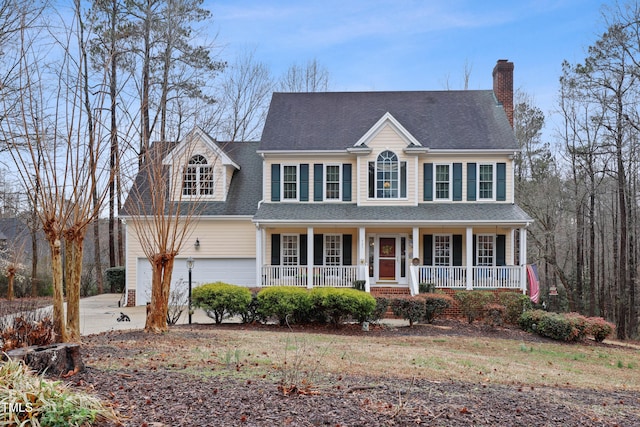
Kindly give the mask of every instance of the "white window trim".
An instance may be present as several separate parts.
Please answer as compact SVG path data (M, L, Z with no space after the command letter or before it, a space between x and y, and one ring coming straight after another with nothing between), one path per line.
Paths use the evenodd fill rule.
M337 202L342 201L343 193L342 195L343 179L343 173L342 169L341 164L333 163L323 164L323 177L322 183L323 181L323 201L328 202ZM338 186L339 184L338 193L339 194L338 198L332 199L327 198L327 167L334 166L338 167L339 175L339 179Z
M182 182L182 185L179 191L181 200L212 199L216 198L217 196L216 188L218 171L215 162L211 163L208 157L203 154L193 154L189 159L186 165L183 169L181 178ZM196 194L184 194L185 187L184 189L186 170L187 169L192 167L197 169L195 175L196 178L194 182ZM203 166L211 168L211 177L212 185L210 194L201 194L201 182L202 168ZM203 164L190 164L190 159L198 155L203 157L207 163Z
M484 162L477 164L476 181L476 201L496 201L496 192L497 170L496 172L497 164L495 163ZM480 172L481 166L486 166L484 165L488 165L492 166L492 198L480 198Z
M294 265L285 264L285 252L284 237L294 237L296 241L296 251L297 264L294 266L300 266L300 234L282 234L283 239L280 245L280 255L281 265L284 267L290 267Z
M478 234L476 236L475 259L475 266L482 266L489 267L484 265L480 265L479 261L480 253L479 247L480 241L479 237L490 237L492 241L492 246L493 250L492 257L492 262L490 266L496 266L496 252L497 248L496 246L497 240L495 234Z
M281 164L281 180L280 184L281 196L281 201L299 201L300 197L300 164ZM285 198L285 167L295 167L296 173L296 198Z
M337 237L340 245L339 264L328 267L333 267L342 266L343 258L343 253L344 249L343 244L343 235L338 233L332 233L330 234L323 234L323 266L329 266L326 264L327 252L327 237L331 236L333 237Z
M434 163L433 168L433 201L453 201L453 188L452 183L453 179L452 174L453 176L453 163ZM448 198L437 198L437 166L448 166L449 170L448 193L449 194Z
M444 234L433 234L432 253L432 266L437 267L445 267L436 265L436 236L444 236L449 238L449 263L447 266L453 266L453 234Z

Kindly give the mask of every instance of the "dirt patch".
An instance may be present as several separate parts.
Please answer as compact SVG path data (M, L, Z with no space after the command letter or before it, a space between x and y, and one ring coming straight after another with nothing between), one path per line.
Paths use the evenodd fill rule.
M469 382L434 380L418 375L412 378L399 378L389 375L382 378L369 375L354 375L349 372L324 374L316 387L307 388L302 384L288 395L283 394L275 377L268 375L243 375L244 368L228 353L228 368L219 368L225 355L220 349L215 363L203 356L201 363L176 363L176 355L159 354L158 344L169 341L177 354L190 348L202 346L215 335L215 330L289 330L271 325L252 325L223 324L173 327L171 333L157 336L137 331L113 332L87 337L83 343L87 371L72 378L72 385L97 394L117 410L126 426L401 426L417 425L438 426L502 425L519 426L640 426L640 395L637 391L580 389L565 387L529 387L515 381L511 384L494 384L471 378ZM450 337L463 336L500 338L530 342L548 341L514 328L491 328L482 324L468 324L454 320L443 320L434 325L416 325L412 328L373 325L367 333L357 325L348 325L336 331L324 326L293 326L295 332L381 337L395 337L417 335ZM141 354L145 355L145 364L132 362Z

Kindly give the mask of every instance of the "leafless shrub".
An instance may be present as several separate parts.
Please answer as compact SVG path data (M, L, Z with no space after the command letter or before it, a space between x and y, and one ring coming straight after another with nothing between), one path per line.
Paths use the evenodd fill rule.
M12 349L34 345L46 345L54 342L55 336L52 319L52 313L50 309L37 309L35 302L26 300L20 307L11 307L11 313L3 312L0 308L0 350L7 351Z
M167 324L171 326L177 323L188 304L188 292L180 286L180 281L172 287L174 288L170 291L168 308L167 315Z

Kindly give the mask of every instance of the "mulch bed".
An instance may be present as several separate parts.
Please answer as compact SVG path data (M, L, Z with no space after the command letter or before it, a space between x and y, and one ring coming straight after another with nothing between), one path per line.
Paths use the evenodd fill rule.
M90 359L103 357L124 358L131 355L131 350L108 344L116 340L138 340L143 343L150 338L141 331L123 331L84 337L83 346L88 355L86 371L70 378L72 385L95 393L115 408L126 426L414 426L640 426L640 394L632 391L609 391L543 387L539 388L471 382L439 382L426 379L381 378L349 376L328 377L324 387L307 394L283 394L274 382L264 379L239 379L232 376L204 377L164 368L103 370L91 366ZM325 327L293 327L296 332L386 336L414 335L483 336L530 341L547 341L514 328L497 328L445 319L434 325L416 325L412 328L372 326L369 332L363 332L358 325L346 326L336 331ZM274 325L250 325L224 324L215 326L205 325L179 326L182 339L197 334L198 328L274 329ZM117 424L102 422L98 426L111 427ZM152 337L159 340L166 339L169 334Z

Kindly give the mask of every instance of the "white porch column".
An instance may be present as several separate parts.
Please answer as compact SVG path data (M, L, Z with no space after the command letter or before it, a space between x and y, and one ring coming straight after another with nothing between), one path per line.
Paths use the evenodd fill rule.
M466 230L466 267L466 290L473 290L473 227L467 227Z
M366 231L365 227L358 227L358 244L357 249L358 277L357 275L358 280L365 280L365 291L370 293L370 286L368 274L367 261L367 252Z
M311 289L313 286L313 275L314 253L314 231L313 227L308 227L307 230L307 288Z
M412 233L413 247L413 251L412 258L420 258L420 252L419 231L419 227L413 227Z
M255 274L256 282L256 286L261 287L264 285L262 275L262 267L264 263L264 234L265 230L261 228L259 224L256 224L256 276Z
M524 295L527 291L527 277L526 273L527 251L527 229L523 227L520 230L520 255L521 277L521 289Z

